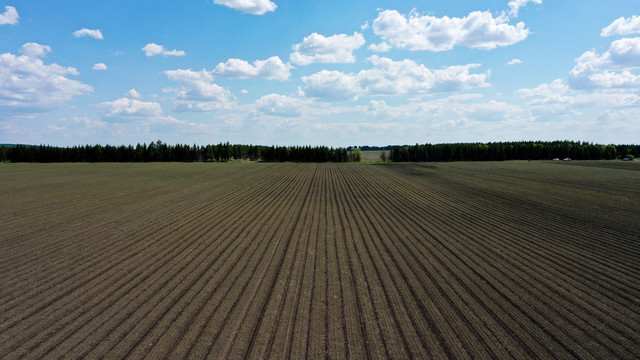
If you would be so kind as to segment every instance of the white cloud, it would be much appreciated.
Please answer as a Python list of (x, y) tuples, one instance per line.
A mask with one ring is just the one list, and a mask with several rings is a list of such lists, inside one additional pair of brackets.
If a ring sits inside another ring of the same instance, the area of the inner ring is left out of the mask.
[[(133, 141), (139, 141), (140, 136), (146, 137), (159, 138), (158, 134), (164, 136), (168, 134), (174, 136), (177, 134), (203, 134), (209, 132), (209, 126), (192, 122), (181, 120), (164, 114), (160, 104), (155, 102), (146, 102), (125, 97), (113, 101), (101, 103), (97, 106), (103, 113), (102, 121), (98, 123), (100, 132), (103, 138), (106, 132), (111, 132), (119, 138), (135, 134)], [(74, 121), (87, 122), (89, 119), (74, 119)], [(137, 94), (137, 91), (131, 89), (128, 94), (133, 92)]]
[(106, 64), (102, 63), (97, 63), (93, 65), (92, 69), (95, 70), (107, 70), (108, 68)]
[(269, 0), (214, 0), (215, 4), (223, 5), (242, 12), (255, 15), (262, 15), (267, 12), (271, 12), (276, 10), (277, 6), (275, 3)]
[(273, 93), (263, 96), (255, 102), (256, 109), (267, 115), (286, 117), (295, 117), (301, 115), (306, 104), (304, 100), (297, 98)]
[[(633, 139), (631, 142), (635, 143), (640, 133), (637, 123), (632, 120), (640, 118), (640, 108), (634, 107), (636, 108), (610, 109), (606, 110), (599, 114), (596, 119), (600, 124), (605, 126), (607, 130), (614, 129), (614, 133), (618, 136), (625, 134)], [(636, 131), (630, 131), (630, 125), (635, 125)], [(618, 139), (618, 143), (622, 142)]]
[[(0, 113), (8, 113), (15, 114), (39, 112), (53, 109), (70, 100), (75, 96), (85, 94), (93, 91), (93, 87), (66, 77), (70, 75), (78, 75), (78, 71), (72, 67), (64, 67), (56, 64), (46, 65), (40, 58), (25, 55), (17, 56), (10, 53), (0, 54)], [(28, 54), (38, 47), (28, 46), (24, 48)]]
[(555, 115), (560, 114), (565, 114), (582, 115), (579, 109), (586, 108), (603, 108), (637, 106), (640, 105), (640, 96), (634, 93), (628, 93), (620, 92), (616, 93), (604, 92), (589, 92), (577, 91), (562, 80), (558, 79), (549, 84), (542, 84), (535, 88), (531, 89), (520, 89), (515, 92), (516, 95), (529, 100), (528, 104), (531, 109), (536, 115), (547, 114)]
[(521, 8), (528, 4), (527, 3), (531, 2), (537, 4), (541, 4), (543, 0), (512, 0), (508, 2), (509, 9), (510, 7), (509, 15), (513, 17), (517, 17), (519, 12), (520, 7)]
[(368, 49), (375, 52), (387, 52), (391, 50), (392, 48), (392, 46), (388, 44), (389, 43), (383, 41), (382, 43), (378, 44), (373, 44), (369, 45)]
[(601, 30), (601, 36), (605, 37), (615, 35), (624, 35), (635, 34), (640, 33), (640, 16), (635, 15), (629, 18), (621, 17), (617, 19), (609, 25)]
[(283, 81), (288, 79), (291, 75), (290, 71), (291, 65), (283, 63), (281, 59), (276, 55), (265, 60), (255, 60), (252, 66), (246, 61), (239, 59), (230, 59), (224, 63), (219, 63), (212, 72), (218, 76), (231, 78), (254, 79), (266, 79)]
[(149, 120), (146, 124), (148, 127), (150, 132), (158, 132), (164, 135), (168, 133), (172, 134), (177, 133), (194, 135), (193, 134), (201, 135), (208, 133), (210, 129), (208, 125), (177, 119), (172, 116), (155, 116)]
[(603, 88), (640, 88), (640, 76), (632, 74), (628, 71), (623, 71), (619, 73), (605, 71), (601, 73), (590, 74), (588, 78), (592, 85), (596, 87)]
[(516, 58), (512, 59), (512, 60), (508, 62), (508, 66), (509, 65), (521, 64), (523, 62), (519, 59)]
[(486, 101), (482, 95), (478, 94), (464, 94), (460, 95), (454, 95), (434, 100), (415, 102), (397, 106), (388, 106), (385, 101), (372, 100), (363, 110), (368, 116), (385, 120), (392, 119), (400, 120), (422, 118), (423, 121), (435, 122), (444, 121), (456, 121), (473, 119), (477, 120), (494, 121), (507, 117), (522, 113), (524, 111), (518, 106), (492, 100)]
[(97, 29), (93, 30), (84, 28), (83, 29), (75, 31), (72, 35), (77, 38), (84, 37), (90, 37), (96, 39), (103, 39), (103, 35), (101, 31), (102, 30)]
[(154, 43), (150, 43), (146, 45), (141, 50), (145, 52), (145, 55), (149, 57), (158, 55), (169, 56), (183, 56), (187, 54), (181, 50), (167, 50), (163, 45), (159, 45)]
[(212, 74), (206, 70), (202, 70), (198, 72), (190, 70), (179, 69), (175, 70), (164, 71), (169, 79), (182, 85), (180, 89), (170, 89), (177, 94), (174, 100), (176, 106), (174, 111), (212, 111), (226, 109), (232, 107), (232, 96), (229, 91), (214, 83)]
[(367, 59), (374, 65), (374, 69), (362, 71), (358, 74), (361, 84), (369, 93), (378, 94), (391, 94), (395, 95), (418, 94), (433, 92), (465, 90), (474, 87), (486, 87), (487, 74), (470, 74), (469, 70), (481, 66), (477, 64), (470, 64), (462, 66), (451, 66), (443, 69), (431, 70), (426, 67), (411, 60), (396, 61), (375, 55)]
[(471, 74), (470, 70), (479, 67), (479, 64), (470, 64), (462, 66), (452, 66), (442, 69), (432, 70), (411, 60), (396, 61), (375, 55), (367, 60), (374, 65), (371, 69), (363, 70), (356, 74), (346, 74), (336, 71), (323, 71), (301, 78), (306, 85), (304, 92), (306, 96), (331, 99), (340, 99), (345, 100), (354, 99), (364, 95), (411, 95), (464, 90), (476, 87), (486, 87), (489, 73)]
[(62, 118), (60, 122), (47, 125), (44, 135), (47, 139), (53, 135), (67, 139), (73, 142), (80, 138), (85, 139), (96, 136), (97, 135), (101, 137), (109, 130), (109, 123), (99, 120), (92, 119), (88, 117), (73, 117), (72, 119)]
[(283, 138), (293, 139), (296, 144), (321, 144), (337, 146), (348, 144), (363, 144), (367, 143), (388, 144), (389, 138), (394, 138), (393, 143), (415, 143), (417, 138), (432, 142), (446, 142), (453, 138), (463, 141), (497, 141), (530, 136), (532, 126), (523, 130), (522, 123), (529, 120), (529, 116), (522, 106), (484, 98), (482, 94), (456, 94), (442, 98), (438, 95), (429, 95), (426, 101), (415, 99), (405, 104), (399, 103), (394, 99), (370, 99), (362, 105), (358, 102), (329, 107), (323, 102), (306, 100), (299, 106), (302, 110), (300, 115), (288, 117), (274, 113), (268, 115), (259, 111), (251, 114), (247, 119), (253, 120), (258, 129), (251, 131), (257, 139), (255, 143), (278, 143)]
[(636, 68), (640, 67), (640, 36), (635, 38), (625, 38), (612, 42), (610, 49), (608, 52), (609, 58), (613, 67), (618, 68)]
[(31, 58), (38, 58), (46, 56), (47, 53), (51, 52), (51, 47), (47, 45), (42, 45), (37, 43), (29, 42), (31, 43), (26, 43), (21, 47), (20, 52), (27, 56)]
[(87, 117), (74, 117), (71, 121), (72, 124), (87, 129), (98, 129), (106, 127), (106, 123), (102, 122), (103, 121), (91, 119)]
[(5, 24), (13, 25), (18, 23), (19, 17), (18, 13), (15, 7), (11, 6), (5, 6), (5, 12), (1, 14), (0, 15), (0, 25), (7, 25)]
[[(578, 88), (593, 88), (604, 87), (608, 88), (625, 87), (638, 87), (638, 77), (630, 72), (629, 70), (640, 69), (640, 37), (634, 38), (624, 38), (619, 40), (613, 41), (608, 51), (601, 55), (594, 50), (587, 51), (576, 60), (577, 64), (570, 72), (570, 82), (573, 87)], [(623, 73), (614, 73), (615, 70), (623, 70)]]
[(138, 91), (134, 89), (130, 89), (125, 95), (125, 97), (133, 98), (134, 99), (138, 99), (142, 97), (142, 96)]
[(599, 56), (595, 50), (587, 51), (576, 60), (577, 64), (572, 71), (572, 75), (576, 75), (590, 71), (596, 71), (605, 69), (640, 68), (640, 37), (634, 38), (624, 38), (619, 40), (613, 41), (608, 51)]
[(365, 108), (365, 112), (370, 115), (375, 116), (380, 116), (381, 114), (385, 115), (390, 113), (390, 111), (388, 111), (392, 108), (388, 106), (384, 100), (371, 100), (367, 106)]
[(363, 90), (358, 83), (357, 77), (353, 75), (347, 74), (337, 71), (322, 70), (320, 72), (307, 76), (302, 77), (302, 81), (306, 84), (304, 91), (305, 96), (322, 98), (330, 100), (353, 100), (363, 94)]
[(423, 16), (413, 12), (407, 17), (394, 10), (381, 11), (373, 24), (374, 32), (391, 45), (400, 48), (411, 50), (447, 51), (453, 49), (456, 45), (479, 49), (487, 50), (514, 44), (527, 38), (530, 32), (524, 27), (524, 23), (520, 22), (515, 25), (508, 24), (509, 18), (503, 14), (496, 18), (488, 11), (483, 12), (475, 11), (462, 18), (450, 18), (446, 16), (441, 18), (427, 15)]
[(111, 102), (105, 102), (100, 104), (99, 107), (105, 110), (107, 117), (141, 117), (158, 116), (163, 112), (159, 103), (151, 102), (144, 102), (134, 99), (124, 97)]
[(573, 92), (571, 89), (566, 83), (560, 79), (555, 79), (551, 84), (542, 84), (535, 88), (531, 89), (524, 88), (516, 91), (515, 94), (525, 98), (537, 99), (540, 104), (548, 102), (562, 102), (562, 97)]
[(290, 61), (295, 64), (300, 65), (307, 65), (313, 63), (353, 63), (356, 59), (353, 52), (362, 46), (365, 42), (363, 35), (356, 32), (351, 36), (344, 34), (340, 34), (327, 37), (314, 33), (304, 38), (302, 42), (293, 46), (294, 53), (290, 53)]

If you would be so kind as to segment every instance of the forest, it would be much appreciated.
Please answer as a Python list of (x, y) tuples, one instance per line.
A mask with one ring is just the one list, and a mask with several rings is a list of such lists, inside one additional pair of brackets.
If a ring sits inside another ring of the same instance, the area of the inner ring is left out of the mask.
[(430, 144), (407, 146), (395, 146), (390, 153), (390, 160), (396, 162), (439, 162), (462, 161), (494, 161), (517, 160), (550, 160), (556, 158), (562, 159), (567, 158), (575, 160), (609, 160), (626, 158), (633, 159), (640, 156), (640, 145), (602, 145), (585, 142), (564, 141), (538, 142), (529, 141), (527, 142), (461, 143), (447, 144)]
[[(372, 148), (367, 146), (360, 147), (336, 148), (324, 146), (272, 146), (231, 144), (228, 142), (215, 145), (190, 145), (182, 144), (170, 145), (159, 140), (154, 142), (127, 146), (99, 145), (90, 145), (67, 147), (61, 147), (45, 145), (0, 145), (0, 162), (39, 162), (43, 163), (62, 162), (226, 162), (232, 160), (241, 160), (271, 162), (356, 162), (361, 160), (361, 150)], [(477, 161), (534, 160), (545, 160), (570, 158), (576, 160), (609, 160), (626, 158), (633, 159), (640, 156), (640, 145), (602, 145), (585, 142), (563, 141), (523, 141), (519, 142), (457, 143), (389, 146), (389, 160), (395, 162), (432, 162)]]

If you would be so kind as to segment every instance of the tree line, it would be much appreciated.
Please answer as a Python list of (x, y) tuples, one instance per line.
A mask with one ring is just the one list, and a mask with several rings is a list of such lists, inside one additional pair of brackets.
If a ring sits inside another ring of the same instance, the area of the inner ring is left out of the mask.
[(627, 157), (632, 159), (640, 156), (640, 145), (602, 145), (585, 142), (563, 141), (542, 142), (527, 141), (523, 142), (464, 143), (432, 144), (405, 146), (396, 146), (390, 152), (389, 157), (392, 162), (440, 162), (463, 161), (494, 161), (517, 160), (548, 160), (556, 158), (560, 159), (569, 158), (575, 160), (604, 160), (621, 159)]
[[(188, 145), (184, 144), (170, 145), (159, 140), (148, 144), (138, 144), (134, 146), (90, 145), (67, 147), (60, 147), (44, 145), (34, 146), (30, 145), (0, 146), (0, 161), (21, 162), (208, 162), (224, 162), (232, 160), (243, 160), (273, 162), (347, 162), (360, 161), (362, 157), (361, 148), (335, 148), (323, 146), (292, 146), (233, 145), (228, 142), (215, 145)], [(555, 158), (569, 158), (577, 160), (604, 160), (619, 159), (627, 157), (632, 159), (640, 156), (640, 145), (602, 145), (583, 142), (564, 141), (542, 142), (521, 142), (465, 143), (435, 144), (392, 146), (387, 159), (396, 162), (416, 162), (473, 161), (534, 160), (547, 160)]]
[(261, 148), (260, 159), (267, 162), (344, 162), (361, 161), (361, 150), (357, 148), (349, 151), (345, 148), (335, 148), (323, 146), (311, 147), (313, 146), (297, 146), (293, 147), (275, 146), (270, 147)]
[(135, 146), (89, 145), (68, 147), (20, 145), (0, 147), (0, 161), (21, 162), (148, 162), (165, 162), (228, 161), (232, 158), (258, 160), (261, 147), (249, 145), (232, 145), (227, 142), (216, 145), (208, 145), (204, 146), (179, 144), (171, 145), (158, 141), (147, 144), (139, 144)]
[(159, 140), (148, 144), (139, 144), (135, 146), (90, 145), (67, 147), (60, 147), (44, 145), (36, 146), (28, 145), (0, 146), (0, 161), (19, 162), (39, 162), (43, 163), (60, 162), (226, 162), (232, 159), (271, 162), (337, 162), (360, 161), (361, 153), (359, 149), (348, 151), (344, 148), (331, 148), (324, 146), (313, 147), (309, 146), (293, 147), (249, 145), (233, 145), (228, 142), (215, 145), (169, 145)]

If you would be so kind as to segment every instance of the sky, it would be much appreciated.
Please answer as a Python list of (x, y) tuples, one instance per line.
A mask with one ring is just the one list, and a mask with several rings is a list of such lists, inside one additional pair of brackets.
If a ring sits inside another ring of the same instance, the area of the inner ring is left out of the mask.
[(640, 2), (636, 0), (600, 1), (507, 0), (391, 1), (382, 0), (318, 1), (302, 0), (58, 1), (0, 1), (0, 143), (45, 144), (63, 146), (90, 144), (132, 145), (160, 140), (170, 144), (209, 144), (229, 141), (237, 144), (338, 146), (543, 140), (570, 140), (609, 144), (640, 143)]

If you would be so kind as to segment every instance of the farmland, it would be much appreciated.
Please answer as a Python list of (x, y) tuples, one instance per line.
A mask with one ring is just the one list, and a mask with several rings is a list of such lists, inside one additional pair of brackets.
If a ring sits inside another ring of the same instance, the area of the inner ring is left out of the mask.
[(635, 359), (640, 353), (640, 162), (525, 162), (364, 164), (296, 164), (290, 163), (0, 164), (0, 358), (148, 358), (152, 359), (253, 358), (612, 358)]

